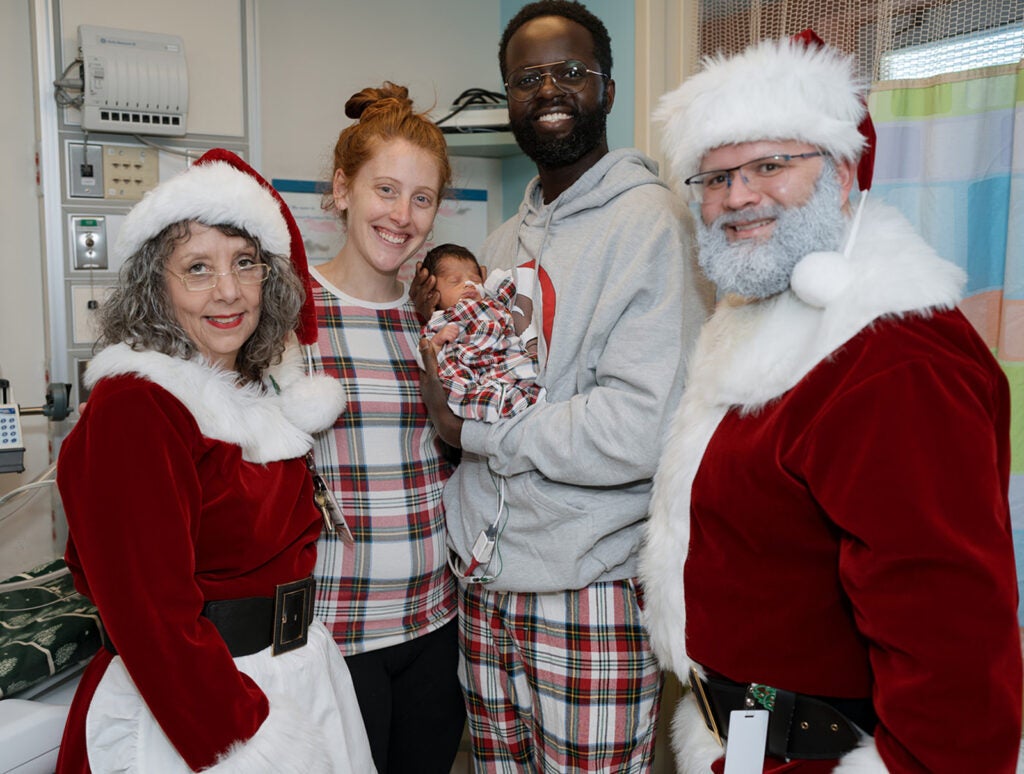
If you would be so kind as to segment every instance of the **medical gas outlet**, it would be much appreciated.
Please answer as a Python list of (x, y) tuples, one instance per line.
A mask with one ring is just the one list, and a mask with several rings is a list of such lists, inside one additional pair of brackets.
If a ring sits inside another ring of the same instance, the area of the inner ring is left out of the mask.
[(74, 270), (106, 270), (108, 266), (105, 216), (71, 216), (74, 245)]

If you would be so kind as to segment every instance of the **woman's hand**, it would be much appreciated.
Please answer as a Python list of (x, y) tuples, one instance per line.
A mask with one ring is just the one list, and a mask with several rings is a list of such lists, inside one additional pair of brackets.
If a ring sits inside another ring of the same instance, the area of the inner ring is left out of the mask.
[(436, 278), (432, 275), (422, 266), (422, 262), (417, 261), (414, 275), (410, 284), (409, 295), (418, 315), (424, 324), (430, 319), (440, 300), (440, 294), (436, 287)]
[(437, 352), (441, 346), (430, 339), (423, 337), (418, 344), (424, 370), (420, 374), (421, 394), (430, 419), (442, 440), (454, 448), (461, 448), (461, 431), (464, 420), (453, 413), (448, 405), (446, 392), (438, 377)]

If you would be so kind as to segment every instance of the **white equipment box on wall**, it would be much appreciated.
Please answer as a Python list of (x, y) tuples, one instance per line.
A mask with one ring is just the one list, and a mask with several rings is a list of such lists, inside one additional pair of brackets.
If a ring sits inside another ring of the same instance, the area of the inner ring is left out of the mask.
[(83, 68), (82, 130), (150, 135), (185, 136), (188, 107), (188, 78), (183, 40), (178, 36), (81, 25), (78, 30)]

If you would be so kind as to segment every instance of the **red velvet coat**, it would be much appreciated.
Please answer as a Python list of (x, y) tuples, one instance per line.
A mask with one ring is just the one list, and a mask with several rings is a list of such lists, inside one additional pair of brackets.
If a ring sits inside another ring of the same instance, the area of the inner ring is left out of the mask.
[[(82, 417), (62, 445), (57, 478), (70, 530), (66, 556), (78, 589), (97, 605), (103, 624), (145, 702), (176, 749), (194, 770), (209, 766), (234, 743), (250, 739), (268, 716), (268, 699), (248, 676), (238, 671), (219, 633), (199, 612), (207, 600), (273, 595), (276, 585), (309, 576), (313, 568), (321, 518), (313, 505), (310, 476), (300, 455), (309, 438), (270, 397), (239, 390), (204, 366), (117, 346), (93, 358), (92, 378), (109, 374), (96, 384)], [(57, 771), (88, 771), (85, 744), (85, 720), (91, 697), (112, 656), (104, 649), (91, 661), (73, 702)], [(261, 432), (272, 438), (262, 443)]]
[[(760, 304), (723, 304), (702, 335), (691, 370), (687, 394), (676, 418), (656, 481), (648, 543), (642, 556), (649, 626), (658, 656), (685, 681), (690, 660), (740, 682), (757, 682), (815, 695), (872, 699), (880, 720), (873, 740), (844, 758), (837, 772), (1014, 772), (1020, 742), (1022, 669), (1016, 614), (1017, 593), (1007, 494), (1009, 464), (1009, 398), (1005, 375), (964, 316), (948, 308), (958, 298), (958, 270), (935, 257), (892, 210), (869, 207), (852, 259), (814, 256), (794, 274), (793, 291)], [(722, 750), (706, 745), (704, 725), (685, 701), (674, 743), (684, 771), (705, 771)], [(837, 762), (775, 762), (769, 771), (830, 772)]]

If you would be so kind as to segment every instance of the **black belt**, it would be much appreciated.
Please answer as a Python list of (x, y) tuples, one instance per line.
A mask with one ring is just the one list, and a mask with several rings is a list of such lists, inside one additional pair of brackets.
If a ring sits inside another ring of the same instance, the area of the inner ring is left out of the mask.
[[(298, 581), (277, 586), (274, 598), (256, 597), (210, 601), (203, 606), (202, 615), (211, 621), (221, 635), (232, 657), (251, 655), (273, 645), (274, 656), (305, 646), (308, 638), (308, 629), (313, 617), (313, 605), (315, 594), (315, 583), (312, 576)], [(117, 651), (112, 642), (106, 637), (106, 648), (116, 655)]]
[[(720, 677), (701, 678), (691, 669), (691, 686), (708, 728), (723, 740), (727, 737), (730, 714), (733, 710), (762, 709), (766, 703), (771, 705), (768, 724), (767, 753), (781, 759), (837, 759), (856, 747), (864, 733), (873, 734), (877, 719), (870, 699), (845, 699), (811, 696), (778, 689), (766, 689), (734, 682)], [(747, 702), (748, 695), (763, 695), (767, 690), (771, 698), (765, 703), (756, 701), (752, 708)]]

